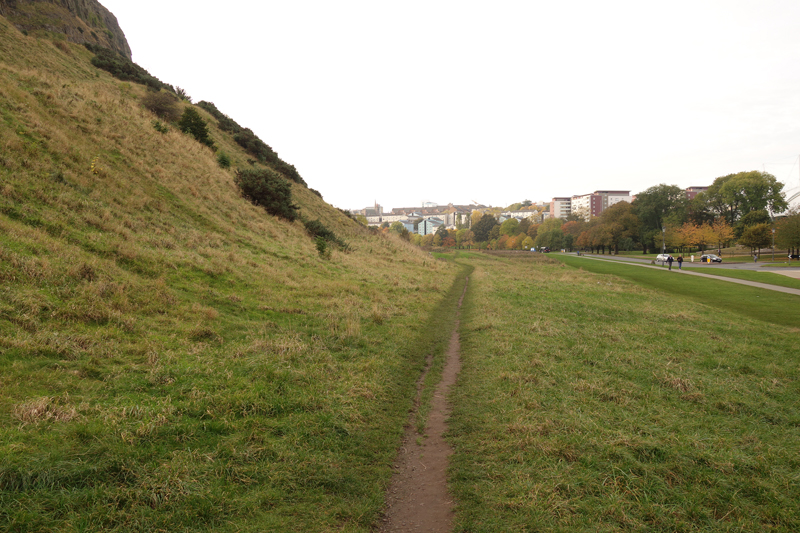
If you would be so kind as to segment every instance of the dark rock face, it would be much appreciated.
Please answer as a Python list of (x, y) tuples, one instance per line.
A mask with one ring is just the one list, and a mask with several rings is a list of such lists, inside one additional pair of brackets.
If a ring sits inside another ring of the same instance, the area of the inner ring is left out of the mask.
[(68, 41), (80, 44), (88, 43), (95, 44), (114, 50), (131, 60), (131, 50), (115, 16), (96, 0), (0, 0), (0, 15), (4, 16), (20, 30), (37, 34), (63, 34)]

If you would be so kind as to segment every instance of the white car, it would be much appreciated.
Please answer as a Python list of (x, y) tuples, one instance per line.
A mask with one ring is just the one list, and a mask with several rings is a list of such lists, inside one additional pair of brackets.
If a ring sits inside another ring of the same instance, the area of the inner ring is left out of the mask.
[(658, 254), (658, 255), (655, 260), (657, 262), (661, 262), (663, 263), (668, 261), (671, 256), (669, 255), (671, 254)]

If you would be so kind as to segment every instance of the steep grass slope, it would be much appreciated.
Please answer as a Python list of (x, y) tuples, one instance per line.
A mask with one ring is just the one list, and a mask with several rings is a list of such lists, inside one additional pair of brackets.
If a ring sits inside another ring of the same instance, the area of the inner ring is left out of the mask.
[[(93, 67), (86, 49), (23, 36), (0, 16), (0, 524), (15, 531), (185, 531), (198, 530), (366, 531), (377, 517), (414, 384), (432, 340), (420, 337), (425, 326), (446, 315), (436, 311), (454, 281), (453, 269), (399, 240), (373, 235), (301, 185), (292, 184), (293, 197), (305, 218), (318, 219), (351, 246), (348, 254), (335, 249), (329, 259), (322, 258), (300, 222), (288, 223), (241, 199), (231, 171), (219, 168), (214, 152), (173, 128), (164, 135), (153, 128), (154, 117), (139, 104), (145, 88), (120, 82)], [(202, 111), (217, 146), (231, 156), (233, 167), (247, 167), (247, 155)]]

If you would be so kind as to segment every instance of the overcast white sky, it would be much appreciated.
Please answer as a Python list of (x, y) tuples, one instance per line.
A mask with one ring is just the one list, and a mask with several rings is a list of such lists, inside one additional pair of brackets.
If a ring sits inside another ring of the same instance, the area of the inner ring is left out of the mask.
[(386, 208), (419, 205), (423, 201), (506, 205), (526, 199), (537, 201), (607, 189), (639, 191), (661, 183), (684, 187), (710, 184), (717, 177), (741, 171), (767, 170), (791, 188), (800, 184), (800, 2), (793, 0), (674, 0), (666, 3), (637, 0), (521, 1), (424, 0), (385, 1), (377, 0), (192, 0), (100, 0), (117, 18), (132, 48), (134, 61), (165, 82), (184, 88), (194, 101), (207, 100), (266, 142), (333, 206), (360, 209), (376, 201)]

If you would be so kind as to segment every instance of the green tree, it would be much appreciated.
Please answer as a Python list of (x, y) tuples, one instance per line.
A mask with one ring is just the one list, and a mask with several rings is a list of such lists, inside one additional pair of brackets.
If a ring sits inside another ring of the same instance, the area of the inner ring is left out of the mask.
[(563, 233), (560, 227), (552, 229), (543, 232), (540, 230), (535, 240), (535, 245), (537, 248), (548, 247), (552, 250), (562, 249)]
[(675, 185), (660, 184), (649, 188), (638, 194), (632, 204), (633, 208), (632, 212), (637, 215), (641, 223), (641, 231), (647, 231), (656, 230), (661, 231), (668, 221), (680, 226), (685, 220), (688, 201), (684, 190)]
[(262, 207), (270, 214), (292, 221), (297, 220), (299, 207), (293, 204), (290, 183), (270, 169), (253, 169), (237, 170), (233, 181), (239, 188), (243, 196), (254, 204)]
[(736, 238), (740, 238), (745, 228), (758, 224), (771, 224), (772, 222), (771, 218), (766, 210), (755, 210), (747, 213), (742, 216), (737, 223), (734, 229), (734, 231)]
[(777, 245), (790, 251), (800, 249), (800, 210), (795, 210), (787, 216), (781, 218), (777, 221), (775, 239)]
[(475, 236), (475, 242), (488, 242), (490, 231), (498, 224), (496, 220), (492, 215), (484, 214), (475, 222), (473, 224), (472, 230)]
[(738, 220), (749, 212), (763, 210), (774, 212), (781, 212), (787, 209), (788, 205), (785, 200), (783, 190), (784, 185), (769, 173), (758, 171), (751, 171), (727, 175), (716, 179), (702, 197), (706, 202), (709, 210), (725, 217), (729, 224), (734, 226)]
[(202, 118), (197, 110), (191, 106), (187, 106), (184, 111), (178, 124), (179, 129), (183, 132), (191, 135), (199, 142), (212, 148), (214, 144), (210, 136), (206, 122)]
[(513, 236), (517, 235), (520, 231), (519, 225), (520, 227), (519, 221), (515, 218), (510, 218), (504, 221), (500, 226), (500, 230), (499, 231), (500, 235), (504, 235)]
[(526, 235), (525, 239), (523, 240), (522, 245), (523, 249), (529, 250), (529, 249), (535, 245), (535, 244), (534, 240), (530, 237)]
[(771, 242), (772, 238), (771, 226), (768, 224), (756, 224), (746, 228), (737, 242), (741, 245), (747, 246), (754, 250), (769, 246)]

